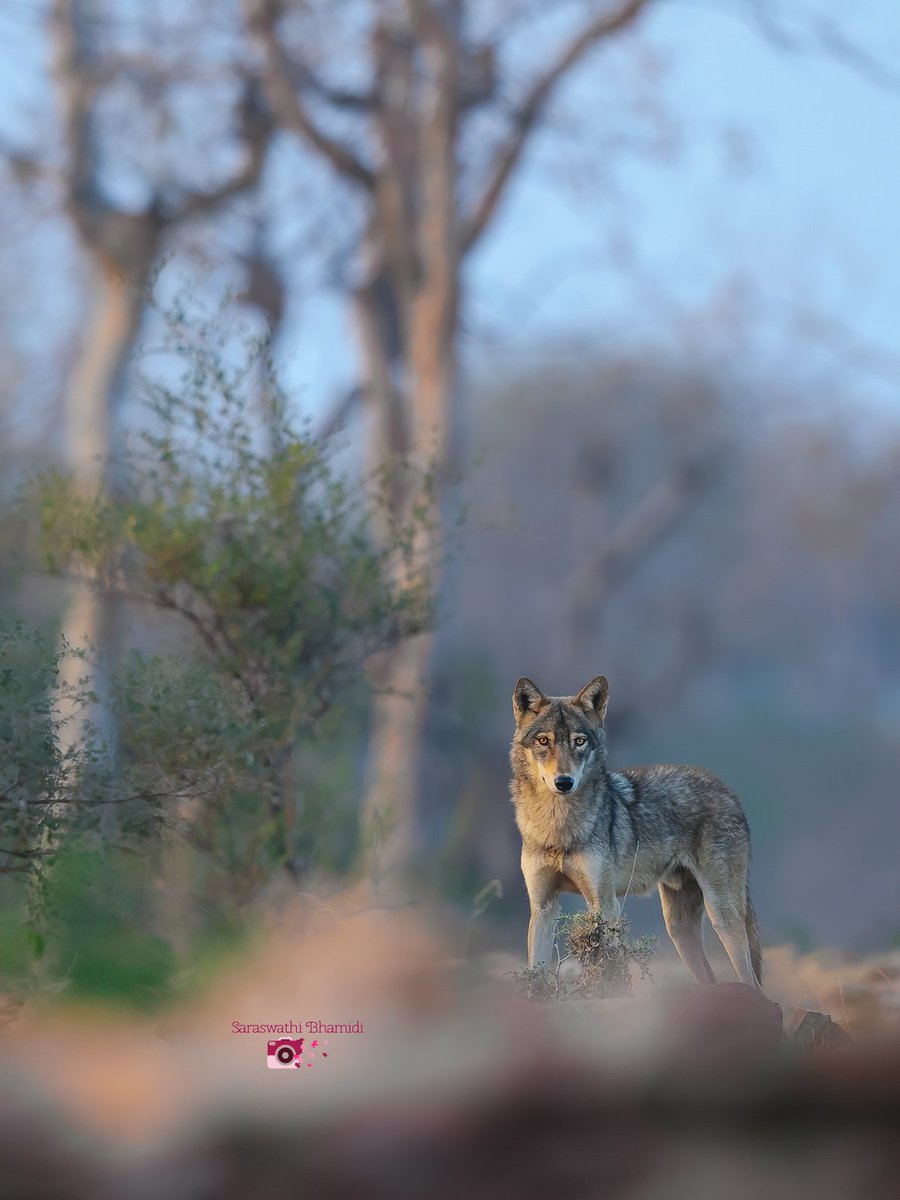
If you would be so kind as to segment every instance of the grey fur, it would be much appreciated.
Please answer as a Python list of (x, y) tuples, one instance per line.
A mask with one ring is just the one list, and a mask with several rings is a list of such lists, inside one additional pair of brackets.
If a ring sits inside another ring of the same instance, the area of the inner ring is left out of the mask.
[[(759, 988), (762, 975), (760, 943), (748, 885), (750, 843), (748, 822), (738, 799), (722, 781), (699, 767), (666, 765), (609, 770), (603, 724), (608, 697), (608, 682), (600, 675), (573, 697), (547, 697), (530, 679), (519, 679), (512, 697), (516, 726), (510, 753), (512, 771), (511, 794), (522, 842), (522, 867), (531, 907), (528, 937), (529, 966), (550, 961), (559, 893), (565, 891), (580, 893), (589, 906), (617, 916), (619, 896), (659, 891), (667, 930), (681, 958), (701, 984), (715, 981), (703, 948), (701, 917), (704, 907), (741, 981)], [(575, 784), (566, 794), (557, 788), (569, 780)]]

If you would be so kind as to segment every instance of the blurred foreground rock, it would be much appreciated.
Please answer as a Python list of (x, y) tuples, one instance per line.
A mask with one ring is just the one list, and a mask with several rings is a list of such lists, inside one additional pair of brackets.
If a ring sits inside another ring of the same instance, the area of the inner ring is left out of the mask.
[[(0, 1200), (106, 1200), (288, 1200), (383, 1200), (426, 1195), (436, 1200), (546, 1200), (546, 1196), (740, 1200), (786, 1196), (794, 1200), (847, 1200), (900, 1194), (896, 1131), (900, 1114), (900, 1040), (885, 1033), (880, 1041), (859, 1039), (831, 1053), (789, 1054), (783, 1049), (781, 1009), (773, 1001), (738, 983), (697, 988), (651, 985), (634, 999), (538, 1003), (516, 996), (504, 963), (466, 962), (417, 912), (352, 910), (290, 919), (180, 1005), (152, 1018), (58, 1004), (25, 1013), (0, 1034)], [(364, 1033), (330, 1034), (327, 1057), (304, 1071), (267, 1069), (267, 1035), (232, 1033), (232, 1022), (310, 1021), (362, 1022)], [(805, 1010), (794, 1032), (816, 1026), (820, 1039), (828, 1018)]]
[(671, 1045), (677, 1054), (688, 1056), (707, 1066), (740, 1060), (759, 1061), (760, 1056), (770, 1057), (780, 1049), (783, 1039), (783, 1018), (780, 1006), (749, 985), (734, 982), (686, 988), (673, 993), (666, 998), (667, 1030)]

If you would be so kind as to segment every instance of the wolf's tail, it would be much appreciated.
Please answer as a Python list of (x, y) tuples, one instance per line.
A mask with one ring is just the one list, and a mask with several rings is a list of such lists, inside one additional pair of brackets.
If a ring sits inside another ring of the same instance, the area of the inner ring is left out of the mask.
[(758, 983), (762, 985), (762, 955), (757, 918), (750, 898), (749, 887), (746, 894), (746, 911), (745, 920), (751, 963)]

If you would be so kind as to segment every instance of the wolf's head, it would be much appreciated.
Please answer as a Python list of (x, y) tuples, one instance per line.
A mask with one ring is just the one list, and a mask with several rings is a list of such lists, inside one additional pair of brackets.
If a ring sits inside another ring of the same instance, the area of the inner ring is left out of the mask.
[(530, 679), (523, 677), (517, 681), (513, 695), (513, 710), (516, 721), (514, 743), (534, 779), (539, 778), (551, 792), (567, 795), (577, 790), (589, 766), (605, 766), (606, 746), (603, 725), (609, 694), (608, 684), (605, 676), (596, 676), (573, 697), (547, 697)]

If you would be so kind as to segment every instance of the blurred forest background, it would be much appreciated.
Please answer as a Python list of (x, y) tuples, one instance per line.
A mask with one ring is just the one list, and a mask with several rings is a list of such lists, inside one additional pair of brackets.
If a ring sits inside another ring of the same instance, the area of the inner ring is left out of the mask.
[[(900, 611), (897, 516), (900, 506), (898, 158), (900, 20), (888, 0), (837, 15), (827, 3), (532, 0), (195, 0), (18, 0), (2, 10), (0, 334), (0, 965), (11, 989), (40, 983), (154, 1001), (187, 962), (242, 936), (249, 913), (364, 870), (382, 879), (406, 872), (464, 913), (489, 880), (503, 883), (484, 938), (512, 948), (524, 941), (525, 904), (506, 780), (512, 682), (527, 673), (551, 694), (572, 693), (597, 671), (609, 676), (612, 762), (692, 761), (718, 772), (741, 794), (754, 832), (754, 891), (765, 941), (871, 950), (899, 939)], [(636, 927), (656, 929), (656, 905), (633, 906)]]

